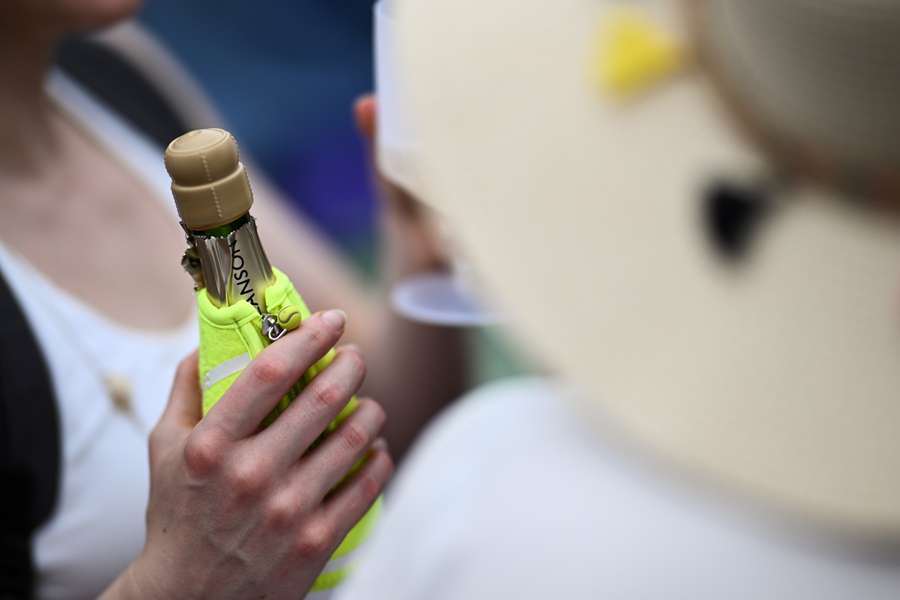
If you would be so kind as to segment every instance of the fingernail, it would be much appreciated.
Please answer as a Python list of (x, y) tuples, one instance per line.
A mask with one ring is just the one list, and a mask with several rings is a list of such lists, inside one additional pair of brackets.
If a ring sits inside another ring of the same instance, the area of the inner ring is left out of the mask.
[(376, 453), (382, 452), (390, 454), (389, 448), (387, 442), (382, 438), (378, 438), (370, 447), (367, 453), (367, 458), (371, 459)]
[(346, 322), (346, 314), (341, 309), (335, 309), (324, 312), (321, 317), (329, 326), (338, 329), (343, 329)]

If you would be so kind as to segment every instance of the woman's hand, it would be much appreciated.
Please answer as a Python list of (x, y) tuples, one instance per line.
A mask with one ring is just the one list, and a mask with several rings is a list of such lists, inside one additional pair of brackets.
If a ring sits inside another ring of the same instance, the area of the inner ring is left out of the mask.
[[(333, 311), (311, 317), (296, 331), (264, 350), (201, 422), (196, 355), (185, 360), (178, 369), (169, 405), (150, 438), (151, 490), (147, 518), (147, 540), (144, 552), (107, 592), (111, 598), (302, 598), (338, 544), (378, 496), (392, 472), (392, 463), (382, 441), (377, 439), (385, 419), (382, 409), (373, 400), (362, 400), (357, 411), (317, 447), (309, 448), (359, 388), (366, 370), (357, 350), (341, 348), (332, 364), (320, 374), (270, 427), (260, 431), (259, 424), (303, 373), (337, 343), (345, 326), (343, 312)], [(366, 465), (341, 484), (348, 471), (367, 454)]]
[[(385, 239), (398, 247), (387, 249), (395, 255), (391, 260), (393, 271), (390, 275), (396, 278), (412, 273), (447, 270), (449, 263), (444, 241), (436, 228), (436, 222), (429, 208), (406, 190), (388, 179), (376, 168), (376, 173), (379, 196), (383, 200), (381, 219)], [(364, 95), (354, 103), (353, 112), (357, 128), (366, 143), (372, 164), (376, 163), (377, 100), (374, 95)]]

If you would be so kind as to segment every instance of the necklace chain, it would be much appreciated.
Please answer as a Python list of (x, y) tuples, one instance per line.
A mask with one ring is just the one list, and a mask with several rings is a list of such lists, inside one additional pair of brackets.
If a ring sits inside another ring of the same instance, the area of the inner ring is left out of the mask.
[(73, 346), (94, 377), (100, 382), (114, 411), (126, 417), (140, 433), (145, 435), (149, 433), (149, 427), (142, 421), (135, 408), (133, 383), (127, 375), (103, 368), (102, 362), (88, 346), (68, 320), (46, 302), (43, 304), (48, 310), (44, 311), (45, 316), (49, 314), (56, 329), (60, 331), (62, 337)]

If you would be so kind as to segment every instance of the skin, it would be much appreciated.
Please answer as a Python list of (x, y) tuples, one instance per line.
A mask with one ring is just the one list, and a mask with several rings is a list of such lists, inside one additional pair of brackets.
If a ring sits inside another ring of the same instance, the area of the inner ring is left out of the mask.
[[(394, 468), (383, 441), (377, 438), (385, 419), (384, 410), (372, 400), (362, 399), (358, 410), (319, 446), (309, 448), (360, 386), (365, 372), (364, 362), (354, 348), (341, 348), (334, 360), (269, 428), (259, 431), (259, 424), (296, 380), (340, 340), (345, 317), (340, 310), (315, 315), (294, 332), (266, 349), (243, 373), (206, 418), (201, 421), (196, 354), (181, 362), (165, 413), (150, 437), (151, 493), (147, 519), (147, 541), (144, 551), (102, 596), (103, 600), (174, 598), (298, 598), (308, 590), (338, 544), (379, 495)], [(366, 465), (341, 484), (342, 477), (363, 457)]]
[[(291, 276), (313, 308), (338, 306), (354, 317), (346, 324), (346, 335), (357, 347), (340, 349), (334, 362), (273, 426), (257, 434), (258, 421), (304, 371), (338, 341), (345, 327), (318, 314), (260, 355), (205, 420), (200, 421), (195, 356), (180, 366), (167, 409), (150, 440), (151, 496), (147, 512), (148, 534), (144, 551), (104, 594), (104, 598), (241, 597), (298, 597), (308, 588), (336, 545), (381, 491), (393, 467), (383, 442), (375, 441), (384, 424), (384, 410), (368, 399), (328, 442), (305, 451), (363, 382), (362, 350), (371, 357), (364, 393), (381, 396), (396, 425), (383, 430), (393, 448), (402, 452), (430, 416), (459, 392), (462, 384), (461, 336), (455, 331), (418, 326), (394, 316), (381, 295), (372, 296), (364, 289), (316, 232), (288, 211), (258, 172), (254, 172), (255, 210), (270, 258)], [(54, 105), (44, 93), (43, 84), (56, 43), (66, 33), (105, 26), (133, 13), (139, 3), (133, 0), (11, 0), (0, 4), (0, 140), (0, 190), (5, 218), (0, 219), (0, 240), (61, 288), (114, 321), (145, 331), (165, 330), (184, 324), (194, 311), (190, 280), (178, 267), (184, 246), (181, 230), (151, 191)], [(441, 263), (421, 223), (404, 207), (399, 190), (386, 185), (384, 272), (389, 280)], [(370, 141), (374, 130), (374, 104), (370, 98), (359, 102), (354, 115)], [(326, 497), (327, 492), (365, 454), (366, 466)]]

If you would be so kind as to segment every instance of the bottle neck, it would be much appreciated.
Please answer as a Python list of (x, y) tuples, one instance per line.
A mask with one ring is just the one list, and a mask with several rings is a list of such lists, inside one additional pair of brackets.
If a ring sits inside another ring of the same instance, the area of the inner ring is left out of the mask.
[(226, 237), (233, 232), (237, 230), (248, 222), (254, 220), (248, 213), (234, 221), (225, 225), (205, 230), (191, 231), (190, 234), (193, 235), (209, 237), (218, 237), (222, 238)]
[(255, 219), (248, 214), (227, 225), (206, 231), (188, 231), (188, 238), (194, 249), (199, 260), (203, 282), (210, 300), (217, 306), (230, 306), (242, 300), (247, 301), (261, 314), (266, 314), (265, 290), (274, 280), (272, 269), (258, 235)]

